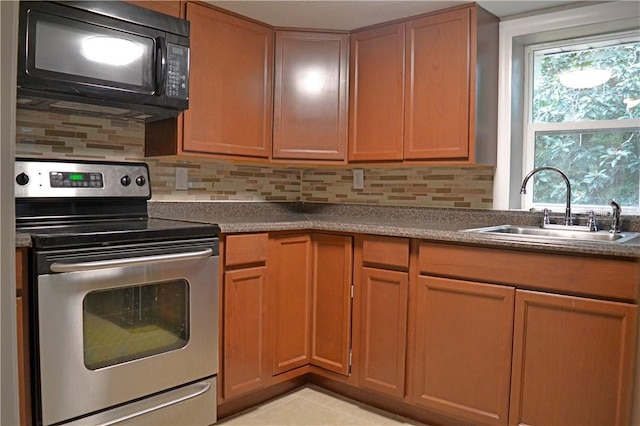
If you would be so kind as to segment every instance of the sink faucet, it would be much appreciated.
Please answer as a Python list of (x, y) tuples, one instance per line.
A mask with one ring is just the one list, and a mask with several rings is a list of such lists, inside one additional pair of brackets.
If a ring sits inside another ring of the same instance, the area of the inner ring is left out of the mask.
[(567, 176), (564, 172), (557, 168), (549, 166), (545, 166), (536, 168), (527, 174), (524, 179), (521, 187), (520, 194), (526, 194), (526, 186), (529, 180), (532, 176), (538, 172), (545, 170), (549, 170), (554, 171), (560, 174), (564, 180), (566, 185), (567, 192), (566, 199), (566, 205), (564, 223), (566, 225), (572, 225), (571, 210), (571, 185), (569, 180)]
[(609, 232), (614, 233), (620, 233), (621, 231), (619, 227), (620, 223), (620, 218), (621, 208), (619, 204), (614, 200), (610, 200), (610, 204), (613, 209), (612, 212), (612, 218), (611, 227)]

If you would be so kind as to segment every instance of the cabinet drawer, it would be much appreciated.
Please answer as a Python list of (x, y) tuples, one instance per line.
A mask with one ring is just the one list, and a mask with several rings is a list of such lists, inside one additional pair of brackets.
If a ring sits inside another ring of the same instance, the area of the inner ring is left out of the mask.
[(381, 266), (386, 266), (402, 268), (408, 268), (409, 258), (409, 243), (407, 238), (400, 238), (377, 236), (365, 236), (362, 243), (363, 263)]
[(640, 264), (636, 258), (630, 260), (516, 251), (479, 247), (472, 247), (426, 242), (420, 242), (419, 256), (419, 270), (421, 274), (461, 278), (469, 280), (513, 285), (517, 287), (545, 290), (562, 293), (593, 296), (604, 298), (637, 302), (639, 294), (640, 272)]
[(255, 263), (265, 263), (267, 258), (268, 236), (267, 232), (258, 234), (231, 235), (226, 237), (225, 244), (225, 266), (234, 266)]

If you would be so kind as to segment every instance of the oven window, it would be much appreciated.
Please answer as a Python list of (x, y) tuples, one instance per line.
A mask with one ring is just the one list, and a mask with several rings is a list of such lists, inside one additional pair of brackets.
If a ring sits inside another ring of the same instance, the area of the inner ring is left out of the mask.
[(93, 370), (178, 349), (184, 347), (189, 339), (189, 283), (183, 279), (106, 290), (96, 291), (87, 294), (83, 302), (83, 331), (84, 363), (88, 369)]

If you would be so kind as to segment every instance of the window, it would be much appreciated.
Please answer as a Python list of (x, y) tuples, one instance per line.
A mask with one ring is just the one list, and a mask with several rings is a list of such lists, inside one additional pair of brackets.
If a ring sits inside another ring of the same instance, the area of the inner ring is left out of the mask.
[[(597, 4), (579, 3), (532, 16), (504, 18), (500, 23), (498, 132), (497, 160), (494, 178), (494, 209), (524, 209), (550, 207), (555, 211), (563, 211), (566, 191), (559, 175), (546, 172), (537, 173), (529, 184), (526, 196), (520, 196), (520, 186), (525, 175), (536, 166), (549, 165), (566, 168), (572, 184), (572, 198), (574, 210), (580, 212), (592, 206), (603, 206), (593, 209), (599, 212), (609, 212), (608, 199), (614, 198), (623, 204), (623, 214), (640, 214), (640, 183), (638, 179), (638, 133), (640, 126), (640, 105), (633, 105), (640, 97), (640, 69), (637, 44), (640, 40), (640, 9), (635, 2), (618, 1)], [(635, 56), (630, 78), (635, 78), (633, 93), (621, 94), (618, 84), (620, 76), (612, 73), (606, 82), (592, 88), (571, 88), (577, 74), (563, 74), (568, 71), (595, 67), (592, 63), (613, 61), (617, 49), (633, 51)], [(564, 112), (559, 112), (557, 106), (561, 96), (570, 93)], [(567, 69), (563, 66), (573, 62), (584, 66)], [(561, 85), (560, 74), (567, 85)], [(585, 158), (591, 157), (591, 165)]]
[[(566, 173), (572, 183), (572, 205), (575, 211), (600, 208), (608, 205), (610, 199), (615, 199), (628, 214), (640, 212), (640, 48), (640, 37), (635, 32), (526, 46), (525, 50), (527, 93), (524, 133), (524, 170), (528, 171), (541, 166), (555, 166)], [(534, 176), (533, 190), (527, 192), (525, 207), (546, 208), (562, 211), (566, 200), (566, 185), (558, 174), (543, 172)]]

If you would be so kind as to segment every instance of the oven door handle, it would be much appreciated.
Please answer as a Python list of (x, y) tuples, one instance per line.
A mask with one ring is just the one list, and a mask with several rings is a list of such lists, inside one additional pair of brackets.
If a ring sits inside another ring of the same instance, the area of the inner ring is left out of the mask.
[(63, 263), (55, 262), (50, 265), (51, 272), (62, 273), (121, 267), (144, 266), (172, 261), (182, 261), (204, 259), (212, 256), (213, 251), (211, 248), (199, 251), (182, 253), (158, 255), (130, 258), (126, 258), (107, 260), (72, 263)]
[(211, 387), (211, 383), (207, 382), (190, 387), (189, 389), (196, 387), (195, 391), (188, 394), (163, 403), (162, 403), (119, 417), (100, 424), (97, 426), (110, 426), (147, 414), (199, 396), (207, 392)]

